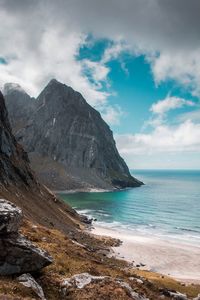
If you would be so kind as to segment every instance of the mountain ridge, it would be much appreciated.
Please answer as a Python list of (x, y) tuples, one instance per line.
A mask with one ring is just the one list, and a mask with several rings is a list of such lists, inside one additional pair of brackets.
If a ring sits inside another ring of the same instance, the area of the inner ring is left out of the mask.
[(0, 197), (6, 199), (14, 203), (22, 209), (26, 217), (35, 222), (51, 228), (54, 227), (59, 229), (66, 233), (75, 230), (81, 222), (81, 217), (70, 207), (57, 198), (50, 190), (40, 183), (31, 168), (29, 162), (28, 156), (20, 144), (16, 140), (12, 132), (4, 99), (2, 94), (0, 91)]
[[(70, 87), (53, 78), (42, 91), (34, 102), (34, 111), (24, 112), (27, 123), (15, 132), (18, 140), (23, 146), (28, 153), (34, 169), (43, 183), (52, 188), (57, 190), (76, 189), (89, 189), (93, 188), (106, 189), (110, 189), (140, 186), (143, 183), (132, 177), (126, 164), (119, 154), (114, 140), (112, 131), (102, 118), (99, 112), (89, 105), (80, 93), (75, 91)], [(16, 122), (17, 116), (13, 113), (11, 117), (13, 119), (12, 123)], [(9, 112), (12, 109), (6, 95)], [(14, 102), (17, 106), (18, 101)]]

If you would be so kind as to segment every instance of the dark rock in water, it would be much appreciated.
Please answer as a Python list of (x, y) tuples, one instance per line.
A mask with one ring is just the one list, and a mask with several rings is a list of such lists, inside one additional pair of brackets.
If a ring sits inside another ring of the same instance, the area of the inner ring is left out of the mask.
[[(33, 168), (44, 183), (51, 188), (59, 190), (72, 189), (87, 189), (94, 188), (107, 189), (133, 187), (138, 187), (143, 183), (132, 177), (126, 164), (119, 154), (116, 147), (112, 132), (99, 113), (87, 103), (80, 93), (76, 92), (70, 87), (55, 80), (50, 81), (45, 88), (34, 102), (34, 114), (31, 109), (27, 112), (23, 111), (24, 115), (23, 119), (29, 119), (25, 126), (15, 125), (20, 129), (15, 133), (18, 139), (28, 153)], [(12, 125), (20, 120), (11, 106), (12, 101), (5, 95), (6, 100), (11, 119)], [(19, 87), (17, 90), (17, 100), (19, 96)], [(23, 94), (21, 100), (25, 100)], [(15, 101), (16, 106), (19, 101)], [(12, 95), (16, 93), (13, 90)]]
[(81, 221), (86, 224), (92, 224), (93, 219), (92, 218), (88, 218), (88, 217), (84, 215), (80, 215)]
[(0, 199), (0, 236), (6, 234), (18, 232), (19, 226), (21, 225), (22, 217), (22, 210), (10, 202), (7, 201), (3, 199)]
[[(47, 252), (42, 250), (34, 245), (23, 236), (17, 232), (22, 218), (22, 212), (19, 208), (7, 201), (1, 198), (0, 203), (0, 238), (0, 275), (8, 275), (20, 273), (38, 271), (42, 268), (52, 263), (52, 259)], [(16, 225), (16, 228), (13, 226)]]

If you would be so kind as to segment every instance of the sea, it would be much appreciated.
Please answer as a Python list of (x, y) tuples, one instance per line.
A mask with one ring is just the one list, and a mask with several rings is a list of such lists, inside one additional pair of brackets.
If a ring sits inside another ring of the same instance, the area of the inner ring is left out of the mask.
[(94, 219), (93, 225), (120, 231), (127, 235), (135, 235), (156, 237), (161, 239), (174, 240), (180, 243), (186, 243), (200, 246), (200, 170), (135, 170), (131, 172), (133, 176), (144, 182), (143, 186), (137, 188), (133, 188), (117, 191), (70, 193), (63, 193), (59, 195), (68, 203), (80, 213)]

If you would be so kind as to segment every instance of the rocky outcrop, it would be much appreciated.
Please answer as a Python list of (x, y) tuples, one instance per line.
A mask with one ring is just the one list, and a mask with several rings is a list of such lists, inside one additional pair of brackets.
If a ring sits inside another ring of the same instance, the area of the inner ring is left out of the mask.
[[(49, 187), (57, 190), (95, 188), (107, 189), (133, 187), (139, 186), (143, 183), (132, 177), (126, 164), (119, 154), (116, 147), (112, 132), (109, 127), (103, 120), (98, 112), (87, 103), (80, 93), (76, 92), (72, 88), (53, 79), (49, 83), (34, 102), (35, 108), (35, 113), (30, 110), (27, 114), (29, 120), (24, 128), (17, 131), (16, 135), (18, 139), (28, 153), (33, 167), (41, 180)], [(11, 118), (13, 123), (19, 118), (13, 112), (10, 106), (11, 102), (6, 94), (6, 99)]]
[(22, 219), (22, 211), (17, 207), (11, 203), (3, 199), (0, 199), (0, 275), (9, 275), (21, 273), (28, 272), (38, 271), (44, 267), (52, 263), (52, 259), (47, 252), (35, 246), (28, 240), (25, 237), (18, 233), (18, 229)]
[(38, 182), (33, 171), (31, 170), (27, 153), (23, 150), (22, 146), (18, 144), (12, 133), (11, 127), (8, 120), (8, 114), (5, 106), (5, 102), (3, 96), (0, 91), (0, 198), (8, 199), (22, 209), (25, 216), (34, 221), (49, 227), (54, 227), (66, 232), (70, 232), (79, 227), (80, 221), (79, 215), (71, 208), (58, 199), (57, 197), (44, 186)]
[(88, 273), (80, 273), (82, 274), (77, 274), (73, 276), (70, 278), (65, 279), (61, 284), (61, 288), (64, 295), (66, 294), (68, 288), (83, 289), (88, 285), (94, 284), (98, 284), (102, 287), (104, 286), (108, 288), (110, 284), (110, 286), (115, 290), (120, 289), (120, 288), (124, 290), (126, 294), (131, 298), (129, 299), (140, 300), (149, 300), (149, 298), (147, 298), (143, 295), (141, 295), (134, 291), (130, 285), (126, 282), (122, 280), (118, 279), (113, 279), (112, 277), (106, 276), (94, 276)]

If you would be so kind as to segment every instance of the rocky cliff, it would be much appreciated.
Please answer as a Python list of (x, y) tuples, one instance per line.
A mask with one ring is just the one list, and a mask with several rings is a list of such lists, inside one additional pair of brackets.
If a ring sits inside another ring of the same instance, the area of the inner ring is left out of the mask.
[(28, 124), (30, 116), (33, 112), (35, 107), (35, 99), (30, 97), (21, 87), (20, 85), (13, 83), (8, 83), (4, 85), (3, 93), (6, 100), (6, 106), (8, 107), (9, 111), (9, 118), (12, 129), (14, 134), (20, 129), (25, 127)]
[[(76, 92), (72, 88), (52, 79), (35, 101), (32, 100), (34, 104), (30, 107), (30, 99), (24, 97), (24, 90), (21, 99), (19, 95), (20, 89), (18, 88), (16, 94), (14, 88), (5, 95), (12, 124), (15, 124), (15, 128), (20, 128), (15, 132), (18, 139), (28, 153), (33, 167), (39, 177), (45, 184), (51, 188), (60, 190), (71, 189), (99, 188), (106, 189), (132, 187), (140, 186), (142, 183), (131, 176), (128, 168), (126, 164), (119, 154), (116, 147), (112, 132), (109, 127), (103, 120), (100, 114), (87, 103), (80, 93)], [(20, 109), (21, 103), (26, 106), (28, 111), (22, 110), (23, 117), (19, 117), (16, 112)], [(20, 118), (27, 121), (25, 126), (21, 127)], [(15, 107), (13, 110), (11, 98), (15, 98), (14, 103)]]
[(0, 198), (8, 199), (23, 209), (25, 216), (37, 222), (51, 227), (55, 227), (67, 232), (76, 227), (78, 227), (79, 219), (80, 221), (78, 214), (68, 206), (58, 199), (44, 186), (39, 183), (36, 178), (30, 167), (28, 157), (26, 153), (16, 140), (12, 133), (8, 119), (8, 115), (3, 96), (0, 91)]

